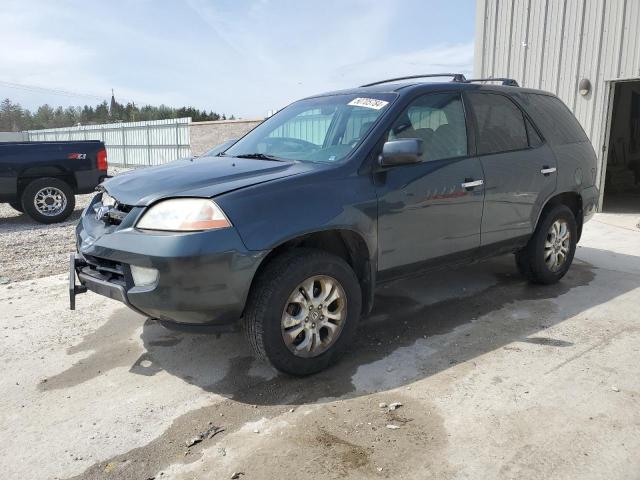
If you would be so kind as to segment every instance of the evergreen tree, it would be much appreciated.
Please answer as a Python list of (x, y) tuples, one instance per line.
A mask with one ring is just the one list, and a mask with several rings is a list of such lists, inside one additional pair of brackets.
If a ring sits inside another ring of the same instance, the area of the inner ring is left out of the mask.
[[(158, 106), (145, 105), (140, 108), (131, 101), (125, 105), (118, 103), (113, 96), (110, 103), (105, 101), (95, 106), (60, 107), (54, 108), (47, 104), (39, 106), (34, 112), (22, 108), (20, 104), (14, 103), (8, 98), (0, 102), (0, 131), (16, 131), (74, 126), (79, 125), (102, 124), (116, 122), (132, 122), (148, 120), (158, 120), (187, 117), (191, 117), (194, 122), (226, 119), (225, 113), (221, 115), (211, 110), (209, 112), (190, 106), (175, 108), (162, 104)], [(236, 119), (232, 114), (229, 119)]]

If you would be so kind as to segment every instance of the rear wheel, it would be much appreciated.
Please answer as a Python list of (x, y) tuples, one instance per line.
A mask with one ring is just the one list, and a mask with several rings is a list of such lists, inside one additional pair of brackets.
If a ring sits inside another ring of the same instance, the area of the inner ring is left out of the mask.
[(526, 247), (516, 253), (516, 264), (520, 273), (534, 283), (551, 284), (560, 280), (566, 273), (571, 265), (575, 252), (577, 240), (577, 229), (576, 220), (572, 211), (566, 206), (560, 205), (551, 209), (539, 223), (534, 234), (529, 241)]
[(49, 224), (63, 221), (70, 216), (75, 207), (75, 198), (72, 188), (65, 182), (59, 179), (51, 177), (47, 177), (34, 180), (27, 185), (22, 195), (22, 204), (24, 211), (33, 219), (41, 223)]
[(244, 317), (245, 334), (256, 356), (270, 363), (278, 370), (293, 375), (308, 375), (324, 369), (336, 360), (354, 336), (361, 309), (361, 294), (359, 282), (354, 272), (344, 260), (334, 255), (314, 249), (296, 249), (285, 253), (271, 261), (261, 273), (250, 295)]

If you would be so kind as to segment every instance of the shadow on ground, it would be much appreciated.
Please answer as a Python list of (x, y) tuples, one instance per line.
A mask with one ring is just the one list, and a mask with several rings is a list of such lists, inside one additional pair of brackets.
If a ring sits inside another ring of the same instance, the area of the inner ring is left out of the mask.
[[(614, 291), (588, 295), (587, 302), (563, 309), (562, 315), (554, 315), (555, 304), (544, 300), (554, 299), (577, 287), (588, 285), (595, 278), (591, 266), (576, 263), (561, 283), (551, 286), (535, 286), (527, 283), (516, 273), (511, 255), (473, 266), (400, 281), (381, 289), (377, 295), (374, 313), (360, 322), (356, 343), (337, 365), (309, 379), (302, 379), (281, 375), (254, 361), (241, 334), (229, 334), (216, 337), (172, 332), (150, 320), (145, 321), (142, 337), (146, 351), (131, 368), (132, 373), (151, 376), (163, 370), (205, 390), (248, 404), (271, 405), (315, 402), (321, 399), (362, 394), (394, 388), (437, 373), (454, 364), (466, 361), (517, 340), (540, 345), (562, 347), (572, 345), (567, 342), (545, 337), (541, 330), (622, 293)], [(530, 300), (537, 301), (507, 315), (498, 313), (505, 305)], [(438, 342), (439, 335), (460, 332), (452, 338)], [(416, 347), (404, 353), (403, 347)]]

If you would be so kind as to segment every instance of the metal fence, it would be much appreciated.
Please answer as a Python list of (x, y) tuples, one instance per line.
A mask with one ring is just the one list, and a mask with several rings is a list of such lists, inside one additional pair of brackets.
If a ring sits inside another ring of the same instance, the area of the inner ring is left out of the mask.
[(21, 142), (28, 141), (28, 138), (25, 132), (0, 132), (0, 142)]
[(60, 128), (26, 131), (29, 141), (101, 140), (107, 148), (108, 160), (111, 165), (124, 166), (141, 166), (160, 165), (179, 158), (191, 156), (189, 126), (192, 118), (178, 118), (178, 119), (79, 126), (67, 128)]

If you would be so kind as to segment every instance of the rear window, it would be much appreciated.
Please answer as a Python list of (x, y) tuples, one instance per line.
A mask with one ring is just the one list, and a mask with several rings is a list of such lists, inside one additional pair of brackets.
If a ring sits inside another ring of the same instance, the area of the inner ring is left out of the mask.
[(530, 93), (523, 93), (517, 96), (521, 101), (527, 112), (541, 131), (544, 137), (552, 144), (569, 144), (589, 141), (586, 134), (577, 120), (571, 112), (561, 100), (556, 97), (546, 95)]

